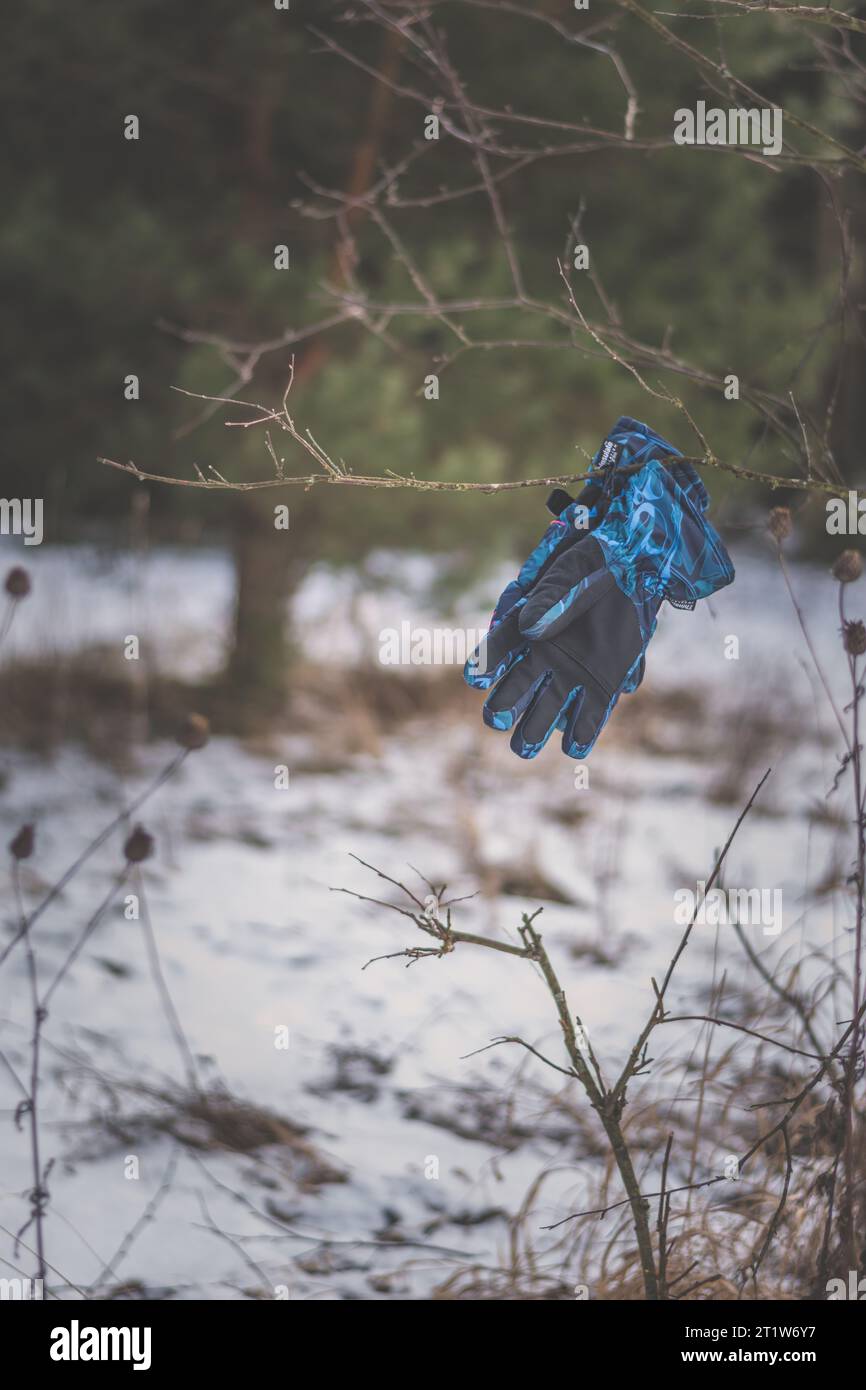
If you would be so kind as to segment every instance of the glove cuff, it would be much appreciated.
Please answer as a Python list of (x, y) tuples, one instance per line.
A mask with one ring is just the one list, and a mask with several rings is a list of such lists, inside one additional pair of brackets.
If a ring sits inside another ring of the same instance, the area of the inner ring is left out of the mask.
[(703, 514), (708, 494), (691, 466), (681, 461), (670, 467), (653, 457), (637, 472), (629, 477), (623, 489), (614, 497), (604, 522), (595, 534), (615, 579), (624, 592), (637, 599), (651, 596), (660, 603), (666, 597), (676, 608), (694, 608), (696, 601), (714, 593), (734, 580), (734, 569), (722, 540)]

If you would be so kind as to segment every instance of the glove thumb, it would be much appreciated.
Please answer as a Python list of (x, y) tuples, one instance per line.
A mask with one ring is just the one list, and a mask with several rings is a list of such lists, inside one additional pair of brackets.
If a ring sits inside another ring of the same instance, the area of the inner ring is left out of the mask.
[(543, 640), (555, 637), (604, 596), (615, 583), (605, 564), (603, 551), (591, 535), (573, 546), (555, 562), (529, 595), (519, 614), (519, 627), (523, 636), (532, 640)]

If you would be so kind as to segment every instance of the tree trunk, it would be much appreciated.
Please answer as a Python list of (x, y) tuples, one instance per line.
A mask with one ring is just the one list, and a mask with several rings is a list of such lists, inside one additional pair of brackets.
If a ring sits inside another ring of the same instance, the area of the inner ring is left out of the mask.
[(290, 648), (288, 636), (288, 602), (297, 577), (297, 568), (292, 562), (290, 532), (275, 529), (273, 507), (258, 505), (255, 499), (243, 499), (234, 510), (234, 550), (236, 573), (236, 598), (232, 645), (227, 664), (226, 677), (234, 715), (230, 722), (239, 731), (247, 731), (262, 717), (272, 718), (286, 710)]

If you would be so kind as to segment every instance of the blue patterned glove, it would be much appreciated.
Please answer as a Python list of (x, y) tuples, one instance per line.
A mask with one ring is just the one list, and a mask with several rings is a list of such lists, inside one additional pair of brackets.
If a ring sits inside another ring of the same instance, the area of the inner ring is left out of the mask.
[(656, 627), (658, 609), (666, 598), (676, 607), (693, 608), (697, 600), (732, 582), (735, 573), (722, 541), (703, 515), (710, 499), (695, 471), (668, 442), (640, 422), (622, 416), (593, 458), (589, 486), (575, 503), (560, 491), (550, 501), (560, 513), (498, 602), (487, 637), (466, 664), (464, 675), (470, 685), (491, 691), (484, 706), (484, 721), (492, 727), (512, 730), (511, 748), (523, 758), (535, 757), (556, 728), (561, 731), (563, 752), (578, 759), (588, 756), (621, 693), (634, 690), (643, 678), (645, 652)]

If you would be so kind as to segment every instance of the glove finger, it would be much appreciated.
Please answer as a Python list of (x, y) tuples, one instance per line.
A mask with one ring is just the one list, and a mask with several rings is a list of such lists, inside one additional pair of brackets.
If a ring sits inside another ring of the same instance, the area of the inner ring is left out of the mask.
[(614, 582), (604, 563), (603, 552), (595, 540), (589, 536), (562, 555), (534, 588), (520, 611), (519, 622), (521, 633), (533, 640), (550, 639), (562, 631), (607, 593)]
[(551, 673), (523, 660), (518, 660), (488, 696), (483, 708), (483, 720), (488, 726), (502, 730), (512, 729), (532, 702), (541, 688), (549, 682)]
[(515, 607), (487, 633), (482, 641), (466, 662), (464, 669), (464, 678), (467, 684), (479, 689), (490, 689), (528, 648), (527, 640), (520, 632), (518, 620), (520, 609)]
[(585, 688), (579, 691), (566, 720), (562, 741), (562, 750), (569, 756), (582, 759), (590, 752), (616, 702), (616, 696), (611, 697), (593, 681), (587, 681)]
[(564, 709), (576, 695), (580, 696), (580, 688), (564, 693), (562, 685), (554, 680), (538, 690), (513, 734), (510, 746), (515, 753), (524, 758), (533, 758), (546, 744), (559, 723)]

